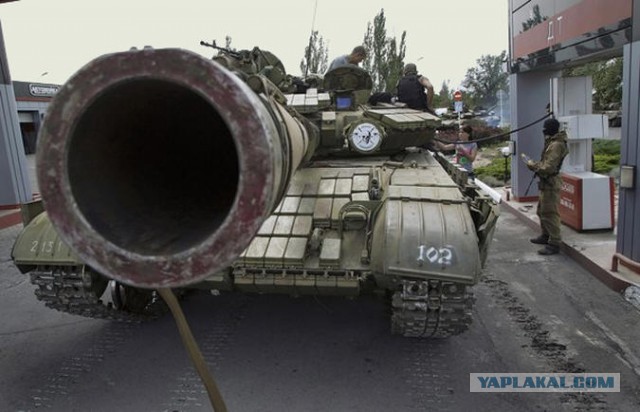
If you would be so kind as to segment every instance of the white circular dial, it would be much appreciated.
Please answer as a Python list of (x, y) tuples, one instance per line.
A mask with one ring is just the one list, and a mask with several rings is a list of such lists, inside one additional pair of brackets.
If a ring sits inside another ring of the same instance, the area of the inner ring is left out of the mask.
[(372, 152), (378, 148), (382, 140), (382, 135), (378, 127), (371, 123), (359, 123), (352, 131), (349, 137), (352, 146), (357, 150), (361, 152)]

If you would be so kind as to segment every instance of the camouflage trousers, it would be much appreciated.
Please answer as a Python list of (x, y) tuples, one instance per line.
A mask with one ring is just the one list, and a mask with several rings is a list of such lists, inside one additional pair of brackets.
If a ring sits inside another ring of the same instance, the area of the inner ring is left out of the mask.
[(549, 237), (548, 243), (551, 245), (560, 246), (561, 242), (561, 223), (558, 209), (560, 193), (559, 188), (551, 187), (546, 187), (539, 191), (539, 197), (536, 212), (540, 220), (541, 229), (543, 234)]

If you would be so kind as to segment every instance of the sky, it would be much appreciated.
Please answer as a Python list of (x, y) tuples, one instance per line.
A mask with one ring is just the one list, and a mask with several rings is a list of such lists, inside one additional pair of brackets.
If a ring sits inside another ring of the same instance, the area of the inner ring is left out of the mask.
[(12, 80), (61, 84), (86, 63), (103, 54), (150, 46), (156, 48), (175, 47), (190, 50), (207, 57), (214, 55), (213, 49), (200, 46), (200, 40), (224, 45), (226, 35), (232, 38), (231, 46), (237, 49), (251, 49), (256, 46), (269, 51), (281, 59), (288, 73), (300, 75), (300, 63), (312, 29), (318, 31), (328, 45), (329, 59), (348, 53), (363, 40), (367, 26), (383, 8), (386, 19), (387, 35), (400, 40), (403, 30), (407, 33), (405, 62), (417, 63), (419, 72), (429, 78), (437, 91), (445, 81), (454, 90), (459, 87), (468, 69), (483, 55), (496, 55), (508, 49), (508, 0), (432, 0), (412, 1), (354, 0), (178, 0), (21, 0), (0, 5), (0, 19)]

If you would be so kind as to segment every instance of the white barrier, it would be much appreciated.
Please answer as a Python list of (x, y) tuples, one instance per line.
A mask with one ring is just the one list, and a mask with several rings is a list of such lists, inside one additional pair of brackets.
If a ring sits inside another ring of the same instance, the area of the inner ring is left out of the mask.
[(488, 185), (481, 181), (477, 178), (474, 179), (476, 185), (481, 189), (488, 193), (497, 204), (501, 203), (502, 199), (502, 195)]

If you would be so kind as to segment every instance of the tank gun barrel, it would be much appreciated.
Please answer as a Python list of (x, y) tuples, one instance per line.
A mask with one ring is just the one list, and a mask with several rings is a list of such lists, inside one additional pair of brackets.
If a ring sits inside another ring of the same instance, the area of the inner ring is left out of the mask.
[(229, 266), (246, 248), (264, 220), (278, 204), (293, 173), (305, 156), (312, 152), (317, 133), (314, 128), (263, 92), (255, 92), (237, 76), (216, 62), (181, 49), (144, 49), (106, 55), (92, 61), (78, 71), (59, 91), (50, 105), (41, 131), (36, 159), (38, 180), (46, 210), (60, 235), (88, 265), (108, 276), (134, 286), (154, 288), (179, 286), (196, 282)]

